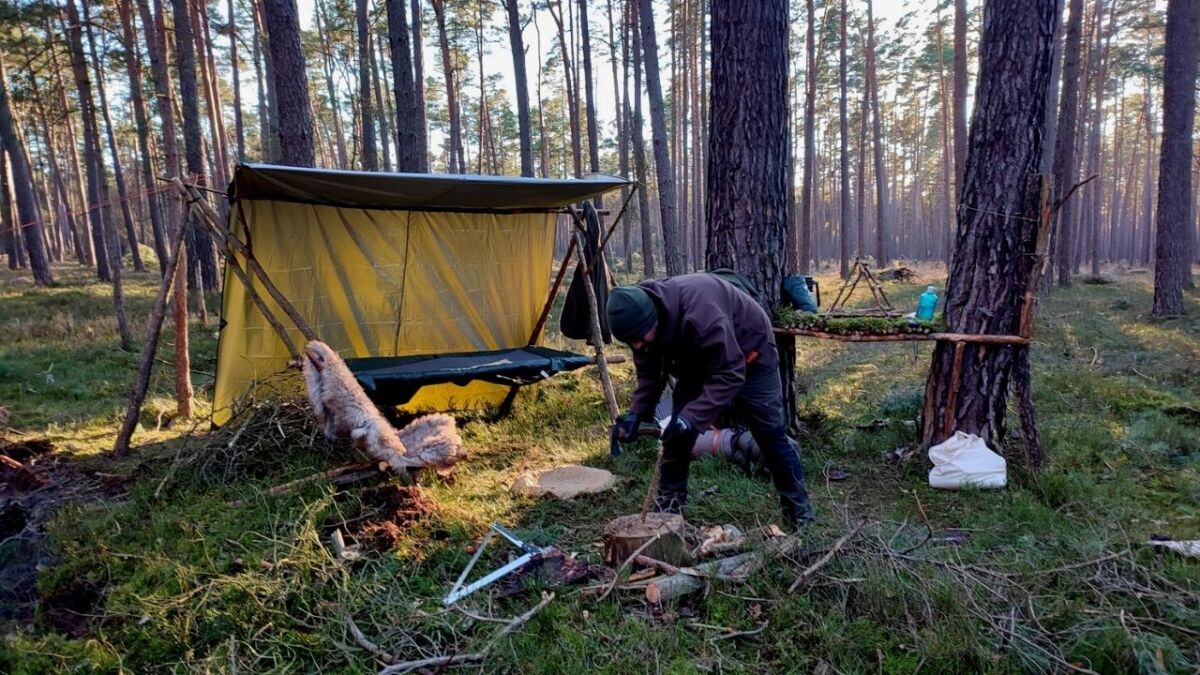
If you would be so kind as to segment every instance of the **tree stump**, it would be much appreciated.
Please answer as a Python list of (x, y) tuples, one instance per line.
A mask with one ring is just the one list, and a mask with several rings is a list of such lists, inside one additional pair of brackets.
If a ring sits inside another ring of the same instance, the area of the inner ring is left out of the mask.
[(656, 538), (640, 554), (675, 565), (685, 565), (690, 562), (689, 549), (685, 535), (686, 523), (679, 514), (647, 513), (643, 522), (641, 514), (626, 515), (615, 519), (606, 524), (603, 535), (603, 557), (606, 565), (614, 568), (621, 565), (640, 548)]

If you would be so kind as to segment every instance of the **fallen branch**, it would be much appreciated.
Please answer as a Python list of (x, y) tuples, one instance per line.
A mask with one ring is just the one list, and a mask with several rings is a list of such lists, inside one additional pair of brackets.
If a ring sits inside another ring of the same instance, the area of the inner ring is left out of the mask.
[(858, 534), (865, 525), (865, 521), (860, 521), (854, 528), (836, 541), (824, 555), (803, 571), (789, 587), (787, 592), (791, 593), (820, 569), (824, 566), (842, 549), (847, 542)]
[(435, 668), (443, 669), (453, 665), (461, 665), (474, 664), (483, 662), (488, 654), (502, 639), (518, 630), (551, 602), (555, 597), (554, 593), (543, 594), (541, 601), (531, 609), (507, 622), (507, 624), (491, 638), (481, 651), (473, 653), (451, 655), (424, 659), (393, 663), (379, 671), (378, 675), (398, 675), (424, 668)]
[(802, 549), (803, 539), (796, 534), (767, 541), (762, 549), (727, 558), (712, 561), (690, 568), (680, 568), (679, 573), (660, 579), (656, 579), (646, 586), (645, 595), (648, 601), (657, 604), (704, 588), (709, 578), (724, 581), (743, 581), (770, 557), (794, 555)]
[(633, 562), (648, 568), (652, 568), (664, 574), (670, 575), (679, 573), (679, 568), (666, 562), (655, 559), (648, 556), (639, 554), (635, 556)]
[(424, 668), (435, 668), (443, 669), (453, 665), (463, 665), (479, 663), (484, 660), (485, 655), (480, 653), (468, 653), (408, 661), (392, 664), (379, 671), (379, 675), (398, 675)]
[[(360, 462), (316, 473), (270, 488), (263, 493), (268, 496), (276, 496), (290, 492), (305, 485), (322, 480), (329, 480), (336, 485), (342, 485), (361, 481), (376, 475), (380, 472), (376, 462)], [(229, 506), (240, 507), (249, 503), (249, 498), (232, 501)]]
[(549, 604), (556, 597), (554, 592), (543, 594), (542, 600), (535, 606), (512, 620), (494, 636), (480, 653), (485, 656), (494, 647), (498, 644), (500, 640), (516, 631)]
[(754, 629), (741, 631), (733, 631), (717, 636), (708, 639), (709, 642), (713, 642), (740, 637), (745, 637), (761, 634), (769, 624), (769, 621), (764, 621), (761, 625)]
[(395, 657), (384, 650), (366, 637), (365, 635), (353, 620), (348, 613), (344, 618), (347, 628), (358, 645), (386, 664), (391, 664), (395, 662)]

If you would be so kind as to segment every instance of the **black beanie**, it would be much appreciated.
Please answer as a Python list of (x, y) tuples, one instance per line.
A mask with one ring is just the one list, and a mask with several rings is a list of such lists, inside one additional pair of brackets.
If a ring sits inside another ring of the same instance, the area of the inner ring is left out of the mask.
[(623, 342), (630, 343), (643, 339), (657, 321), (657, 314), (653, 301), (643, 289), (637, 286), (620, 286), (612, 290), (607, 303), (607, 313), (611, 330), (614, 337)]

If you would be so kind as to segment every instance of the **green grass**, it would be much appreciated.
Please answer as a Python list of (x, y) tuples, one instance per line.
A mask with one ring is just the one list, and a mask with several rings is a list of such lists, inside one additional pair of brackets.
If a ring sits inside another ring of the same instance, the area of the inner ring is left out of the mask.
[[(805, 467), (819, 519), (804, 535), (824, 547), (865, 517), (865, 532), (795, 595), (785, 591), (806, 561), (775, 560), (743, 585), (714, 583), (706, 595), (656, 613), (635, 599), (596, 601), (563, 587), (549, 607), (489, 653), (488, 671), (553, 672), (806, 672), (833, 666), (829, 672), (1043, 672), (1061, 667), (1059, 658), (1104, 672), (1189, 672), (1200, 659), (1200, 563), (1143, 546), (1150, 534), (1194, 540), (1200, 528), (1200, 302), (1191, 294), (1185, 319), (1149, 320), (1150, 290), (1140, 278), (1113, 276), (1113, 284), (1086, 284), (1047, 295), (1040, 308), (1033, 352), (1035, 395), (1049, 466), (1034, 477), (1011, 465), (1008, 489), (941, 493), (927, 488), (923, 459), (896, 466), (884, 455), (911, 441), (931, 347), (927, 343), (862, 345), (799, 339), (798, 362)], [(356, 489), (341, 493), (320, 484), (274, 499), (261, 494), (270, 486), (355, 458), (302, 433), (257, 444), (258, 455), (215, 454), (208, 467), (239, 461), (232, 473), (176, 462), (228, 437), (192, 434), (182, 421), (155, 432), (157, 414), (171, 410), (171, 364), (159, 365), (132, 459), (117, 463), (99, 454), (110, 446), (137, 356), (118, 349), (107, 288), (61, 270), (62, 287), (34, 290), (6, 272), (0, 278), (0, 404), (10, 408), (15, 430), (49, 436), (85, 467), (132, 476), (127, 499), (63, 508), (48, 527), (57, 562), (40, 573), (39, 588), (46, 595), (86, 578), (105, 591), (89, 634), (69, 639), (50, 630), (44, 610), (31, 626), (6, 625), (0, 655), (2, 672), (274, 672), (362, 672), (379, 666), (345, 629), (347, 613), (375, 643), (410, 658), (480, 649), (500, 627), (441, 609), (440, 600), (490, 521), (504, 522), (529, 539), (593, 558), (604, 522), (638, 509), (649, 478), (654, 452), (646, 442), (613, 459), (607, 455), (607, 409), (593, 371), (562, 375), (522, 394), (512, 415), (494, 424), (471, 418), (462, 428), (472, 454), (448, 483), (426, 477), (420, 483), (438, 509), (412, 527), (397, 549), (347, 566), (328, 553), (327, 529), (356, 512)], [(694, 464), (689, 521), (752, 526), (779, 518), (771, 484), (714, 460)], [(623, 478), (616, 492), (568, 503), (511, 496), (506, 487), (521, 472), (570, 461), (608, 468)], [(211, 327), (192, 325), (193, 368), (201, 402), (206, 399), (215, 348)], [(465, 602), (475, 612), (514, 617), (536, 602), (532, 595), (504, 600), (481, 594)], [(140, 334), (156, 285), (150, 274), (128, 280), (132, 323)], [(886, 286), (897, 308), (914, 306), (926, 280)], [(966, 543), (926, 542), (926, 518), (933, 531), (965, 530)], [(622, 402), (631, 394), (633, 370), (623, 365), (614, 371)], [(690, 624), (745, 630), (768, 626), (755, 636), (713, 641), (722, 631)], [(824, 480), (827, 465), (850, 473), (843, 483)], [(502, 563), (500, 545), (480, 565)]]

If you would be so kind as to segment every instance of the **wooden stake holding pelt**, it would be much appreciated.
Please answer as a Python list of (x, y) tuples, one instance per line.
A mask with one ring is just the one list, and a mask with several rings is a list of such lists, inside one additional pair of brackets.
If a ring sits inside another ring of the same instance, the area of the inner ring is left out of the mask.
[(619, 566), (641, 549), (640, 553), (650, 558), (676, 565), (690, 564), (689, 546), (686, 537), (687, 524), (681, 515), (655, 512), (649, 512), (661, 469), (663, 451), (660, 444), (653, 474), (640, 513), (618, 517), (607, 524), (603, 534), (603, 556), (606, 564), (613, 567)]

